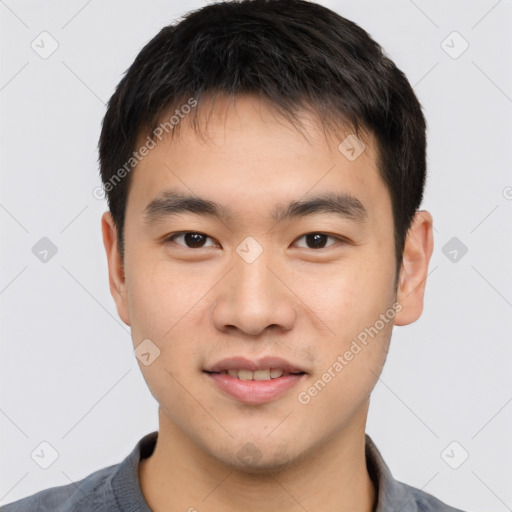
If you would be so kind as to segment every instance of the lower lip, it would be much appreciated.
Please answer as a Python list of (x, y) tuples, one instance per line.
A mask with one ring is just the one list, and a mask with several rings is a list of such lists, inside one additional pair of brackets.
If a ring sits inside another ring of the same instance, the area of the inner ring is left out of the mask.
[(242, 380), (232, 377), (228, 374), (210, 373), (205, 372), (209, 378), (211, 378), (219, 388), (232, 397), (243, 403), (252, 404), (261, 404), (276, 399), (288, 390), (299, 383), (306, 374), (296, 375), (289, 374), (278, 378), (260, 381), (254, 380)]

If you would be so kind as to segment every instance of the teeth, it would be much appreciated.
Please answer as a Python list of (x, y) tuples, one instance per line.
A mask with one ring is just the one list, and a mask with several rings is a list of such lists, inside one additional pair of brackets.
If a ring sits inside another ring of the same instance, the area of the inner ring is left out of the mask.
[(252, 380), (253, 378), (253, 372), (248, 370), (238, 370), (238, 378), (241, 380)]
[(281, 377), (285, 373), (280, 369), (275, 368), (273, 369), (261, 370), (253, 371), (242, 369), (231, 369), (227, 372), (231, 377), (240, 379), (241, 380), (255, 380), (260, 381), (273, 379)]
[(270, 380), (271, 378), (270, 370), (258, 370), (254, 372), (254, 377), (253, 375), (254, 380)]

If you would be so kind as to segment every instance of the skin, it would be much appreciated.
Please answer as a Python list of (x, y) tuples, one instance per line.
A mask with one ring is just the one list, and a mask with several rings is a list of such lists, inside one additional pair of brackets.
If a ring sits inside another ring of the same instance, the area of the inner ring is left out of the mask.
[[(110, 288), (121, 319), (131, 327), (134, 348), (149, 337), (161, 353), (148, 367), (138, 362), (144, 377), (159, 406), (159, 436), (153, 456), (142, 461), (138, 469), (142, 492), (153, 511), (251, 512), (265, 510), (371, 512), (377, 494), (366, 467), (364, 446), (369, 397), (385, 362), (393, 325), (409, 325), (421, 316), (428, 265), (433, 250), (432, 217), (426, 210), (417, 213), (408, 234), (398, 286), (395, 290), (395, 260), (391, 195), (377, 172), (375, 140), (368, 135), (365, 151), (352, 162), (337, 149), (350, 130), (326, 135), (313, 115), (303, 113), (309, 143), (292, 125), (277, 117), (270, 106), (250, 96), (239, 96), (233, 106), (218, 98), (208, 120), (206, 140), (202, 141), (184, 119), (178, 135), (158, 143), (133, 172), (126, 208), (124, 269), (117, 245), (115, 224), (109, 211), (102, 216), (102, 233), (108, 261)], [(268, 355), (280, 356), (309, 372), (298, 385), (272, 401), (257, 405), (238, 402), (218, 389), (202, 370), (223, 358), (237, 355), (253, 359)], [(332, 214), (323, 213), (275, 222), (269, 217), (274, 205), (332, 191), (349, 193), (359, 199), (368, 212), (363, 223)], [(144, 208), (164, 190), (172, 188), (226, 205), (235, 213), (230, 220), (188, 213), (167, 217), (151, 225), (144, 222)], [(307, 405), (299, 402), (298, 393), (309, 389), (346, 350), (361, 331), (375, 323), (397, 301), (402, 308)], [(264, 251), (253, 263), (246, 263), (235, 250), (248, 235), (254, 238)], [(205, 247), (188, 248), (183, 237), (163, 240), (177, 232), (205, 233)], [(328, 233), (324, 248), (310, 248), (304, 236), (309, 233)], [(260, 454), (248, 463), (237, 456), (240, 450), (250, 441)], [(201, 122), (207, 117), (199, 110)]]

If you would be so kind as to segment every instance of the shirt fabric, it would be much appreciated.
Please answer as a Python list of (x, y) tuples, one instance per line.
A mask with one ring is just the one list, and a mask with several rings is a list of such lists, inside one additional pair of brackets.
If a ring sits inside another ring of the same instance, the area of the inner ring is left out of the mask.
[[(159, 431), (155, 431), (146, 435), (138, 442), (133, 450), (121, 463), (104, 468), (92, 473), (83, 479), (73, 483), (44, 490), (1, 507), (2, 512), (151, 512), (141, 490), (138, 475), (139, 460), (150, 456), (153, 452)], [(374, 512), (463, 512), (449, 506), (427, 493), (395, 480), (377, 448), (367, 433), (365, 439), (367, 468), (370, 476), (375, 485), (377, 498)]]

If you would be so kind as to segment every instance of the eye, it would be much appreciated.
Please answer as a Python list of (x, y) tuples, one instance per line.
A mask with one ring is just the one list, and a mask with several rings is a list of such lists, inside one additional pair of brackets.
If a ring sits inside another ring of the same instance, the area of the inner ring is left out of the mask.
[[(315, 249), (321, 249), (327, 247), (329, 247), (338, 241), (342, 241), (341, 239), (322, 233), (310, 233), (302, 236), (297, 240), (305, 239), (305, 245), (297, 245), (300, 247)], [(336, 242), (326, 245), (327, 241), (330, 238)]]
[(196, 232), (181, 232), (175, 234), (168, 237), (165, 241), (173, 241), (184, 247), (191, 248), (213, 247), (216, 245), (213, 243), (210, 245), (206, 245), (206, 241), (209, 240), (213, 241), (212, 238), (202, 233)]

